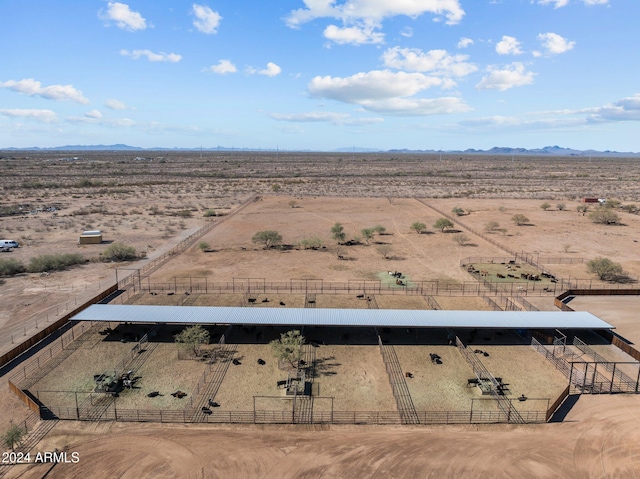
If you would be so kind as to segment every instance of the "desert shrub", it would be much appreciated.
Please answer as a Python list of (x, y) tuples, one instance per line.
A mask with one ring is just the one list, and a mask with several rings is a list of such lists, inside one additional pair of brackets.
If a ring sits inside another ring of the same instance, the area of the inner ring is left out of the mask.
[(566, 204), (564, 203), (558, 203), (556, 206), (556, 208), (560, 211), (564, 211), (566, 208)]
[(206, 252), (209, 250), (210, 250), (210, 244), (207, 242), (203, 241), (198, 244), (198, 247), (201, 251)]
[(13, 276), (17, 274), (23, 273), (27, 270), (23, 263), (15, 259), (11, 258), (12, 259), (0, 259), (0, 276)]
[(116, 262), (131, 261), (139, 258), (135, 248), (134, 247), (125, 245), (121, 243), (113, 243), (99, 256), (102, 261), (109, 262), (107, 261)]
[(465, 246), (469, 243), (470, 239), (466, 234), (462, 233), (458, 233), (452, 236), (455, 243), (461, 246)]
[(545, 202), (540, 205), (540, 208), (544, 210), (544, 211), (548, 210), (551, 206), (551, 204), (547, 202)]
[(205, 217), (215, 217), (216, 215), (216, 214), (215, 210), (211, 209), (207, 209), (203, 215)]
[(311, 237), (313, 238), (306, 238), (301, 240), (300, 243), (300, 247), (302, 247), (302, 249), (316, 249), (321, 248), (323, 243), (321, 239), (316, 237)]
[(625, 205), (622, 205), (620, 208), (624, 211), (631, 214), (637, 214), (639, 211), (639, 209), (637, 205), (633, 204), (629, 204)]
[(500, 226), (498, 222), (496, 221), (490, 221), (485, 225), (484, 230), (484, 231), (488, 233), (492, 233), (498, 230)]
[(458, 216), (461, 216), (465, 214), (465, 210), (459, 207), (454, 207), (452, 210), (452, 212)]
[(3, 433), (1, 437), (2, 443), (5, 447), (9, 448), (14, 452), (16, 446), (20, 444), (26, 433), (25, 429), (17, 425), (12, 423), (10, 427), (5, 431)]
[(380, 245), (377, 249), (378, 253), (385, 259), (390, 259), (393, 249), (391, 245), (387, 244), (382, 244), (384, 245)]
[(613, 281), (613, 282), (628, 278), (627, 274), (623, 270), (622, 266), (618, 263), (614, 262), (608, 258), (599, 257), (595, 259), (587, 262), (587, 268), (588, 272), (595, 274), (603, 281)]
[(182, 218), (191, 218), (193, 215), (192, 211), (185, 209), (186, 210), (181, 210), (175, 213), (174, 215)]
[(619, 224), (620, 218), (617, 213), (610, 208), (601, 207), (596, 210), (592, 212), (588, 215), (590, 220), (594, 223), (599, 224), (611, 225), (614, 224)]
[(82, 255), (75, 253), (77, 254), (57, 254), (41, 255), (30, 259), (27, 269), (29, 272), (33, 273), (64, 270), (72, 266), (85, 263), (87, 260)]
[(521, 226), (526, 224), (530, 221), (529, 220), (525, 215), (521, 214), (516, 214), (511, 218), (517, 226)]
[(377, 225), (374, 227), (374, 231), (378, 234), (381, 235), (385, 233), (387, 228), (381, 225)]

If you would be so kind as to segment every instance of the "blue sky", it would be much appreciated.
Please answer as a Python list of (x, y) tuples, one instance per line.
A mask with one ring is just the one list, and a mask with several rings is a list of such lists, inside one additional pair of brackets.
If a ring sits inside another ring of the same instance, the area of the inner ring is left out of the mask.
[(155, 0), (105, 1), (83, 0), (0, 0), (3, 34), (0, 43), (0, 148), (121, 143), (143, 147), (226, 147), (291, 150), (331, 150), (343, 147), (395, 148), (447, 150), (501, 146), (534, 148), (555, 145), (579, 149), (640, 151), (640, 2), (636, 0), (288, 0), (266, 1), (224, 0), (199, 3)]

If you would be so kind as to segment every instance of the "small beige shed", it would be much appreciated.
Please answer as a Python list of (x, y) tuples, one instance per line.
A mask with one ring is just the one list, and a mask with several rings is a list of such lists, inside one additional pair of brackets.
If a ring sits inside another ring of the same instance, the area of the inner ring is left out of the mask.
[(101, 230), (91, 230), (89, 231), (84, 231), (80, 236), (78, 240), (78, 244), (98, 244), (102, 243), (102, 234)]

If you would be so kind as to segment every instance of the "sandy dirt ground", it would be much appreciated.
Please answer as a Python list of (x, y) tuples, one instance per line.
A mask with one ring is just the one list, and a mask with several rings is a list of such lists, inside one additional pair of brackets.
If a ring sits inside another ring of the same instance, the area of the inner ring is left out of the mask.
[[(321, 428), (272, 426), (214, 427), (141, 424), (88, 424), (60, 423), (40, 444), (41, 451), (67, 447), (69, 453), (76, 452), (79, 458), (77, 464), (58, 464), (49, 473), (48, 478), (100, 478), (123, 477), (150, 478), (345, 478), (349, 477), (394, 478), (490, 477), (503, 478), (631, 478), (640, 476), (640, 397), (628, 395), (609, 396), (581, 396), (563, 423), (526, 426), (366, 427), (325, 427)], [(15, 466), (7, 477), (41, 478), (51, 465)]]

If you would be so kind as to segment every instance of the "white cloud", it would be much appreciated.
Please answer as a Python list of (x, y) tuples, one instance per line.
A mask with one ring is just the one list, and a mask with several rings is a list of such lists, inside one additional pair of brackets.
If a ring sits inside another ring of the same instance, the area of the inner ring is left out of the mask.
[(103, 117), (102, 113), (98, 110), (97, 109), (93, 109), (88, 112), (84, 113), (87, 118), (97, 119), (101, 119)]
[(546, 49), (548, 54), (560, 54), (566, 52), (574, 48), (575, 42), (573, 41), (569, 41), (561, 36), (557, 34), (553, 33), (545, 33), (543, 34), (539, 34), (537, 38), (542, 43), (542, 47)]
[(503, 36), (501, 41), (496, 44), (496, 52), (501, 55), (506, 55), (510, 54), (513, 55), (518, 55), (523, 53), (520, 47), (520, 43), (515, 37), (507, 36)]
[(193, 4), (192, 11), (196, 18), (194, 19), (193, 24), (196, 28), (199, 31), (206, 34), (213, 34), (217, 33), (217, 30), (223, 17), (218, 12), (214, 11), (209, 7), (205, 5)]
[(11, 80), (4, 82), (0, 82), (0, 88), (7, 88), (13, 91), (25, 94), (29, 96), (39, 96), (46, 99), (58, 101), (71, 101), (83, 104), (88, 104), (89, 100), (83, 96), (82, 92), (76, 89), (71, 85), (54, 85), (43, 87), (40, 82), (33, 79), (25, 79), (17, 81)]
[(272, 77), (276, 76), (280, 74), (282, 70), (281, 69), (278, 65), (272, 62), (268, 62), (266, 68), (261, 70), (257, 71), (258, 74), (263, 75), (270, 77)]
[(307, 87), (312, 96), (331, 99), (347, 103), (360, 103), (371, 100), (383, 100), (398, 97), (407, 97), (434, 86), (443, 86), (444, 80), (434, 76), (428, 76), (421, 73), (392, 72), (388, 70), (378, 70), (367, 72), (361, 72), (346, 78), (326, 76), (322, 77), (318, 76), (313, 78)]
[(451, 55), (445, 50), (432, 50), (425, 52), (419, 49), (394, 47), (386, 50), (381, 57), (385, 66), (401, 70), (405, 70), (419, 72), (431, 72), (436, 75), (455, 76), (465, 76), (477, 70), (476, 66), (465, 61), (469, 58), (467, 55)]
[(458, 43), (457, 46), (457, 48), (462, 49), (474, 44), (474, 40), (471, 39), (466, 37), (462, 37)]
[(434, 86), (449, 87), (454, 83), (450, 80), (418, 73), (394, 72), (387, 70), (362, 72), (346, 78), (325, 76), (313, 78), (308, 86), (309, 91), (312, 96), (320, 98), (326, 98), (350, 104), (358, 104), (366, 110), (394, 115), (424, 115), (465, 111), (470, 108), (459, 99), (452, 97), (430, 99), (408, 98)]
[(238, 72), (236, 66), (229, 60), (225, 59), (221, 59), (217, 64), (210, 67), (205, 70), (210, 71), (214, 73), (223, 75), (225, 74)]
[(269, 115), (273, 120), (284, 121), (297, 123), (324, 122), (342, 126), (359, 126), (379, 123), (384, 121), (383, 119), (378, 117), (360, 118), (353, 118), (350, 114), (333, 112), (315, 112), (288, 114), (273, 113)]
[(543, 5), (550, 4), (554, 5), (554, 8), (560, 8), (568, 5), (569, 4), (569, 0), (538, 0), (538, 3)]
[(376, 44), (383, 43), (384, 39), (384, 35), (385, 34), (373, 31), (376, 26), (367, 26), (361, 27), (357, 26), (340, 28), (334, 25), (329, 25), (323, 32), (324, 37), (338, 44), (351, 44), (355, 45), (368, 44)]
[(131, 11), (127, 4), (116, 2), (109, 2), (107, 6), (107, 12), (99, 11), (99, 17), (108, 22), (114, 22), (119, 28), (131, 31), (142, 30), (147, 28), (146, 20), (137, 12)]
[[(570, 0), (538, 0), (538, 4), (546, 5), (549, 4), (553, 5), (555, 9), (567, 6), (570, 2)], [(582, 0), (582, 3), (588, 6), (597, 5), (608, 5), (610, 0)]]
[(142, 57), (146, 57), (148, 61), (153, 62), (170, 62), (174, 63), (178, 62), (182, 59), (181, 55), (173, 53), (165, 53), (163, 52), (155, 53), (147, 49), (141, 50), (137, 50), (129, 51), (124, 49), (119, 52), (123, 56), (127, 56), (135, 60), (137, 60)]
[(504, 91), (517, 86), (522, 86), (532, 84), (534, 80), (534, 73), (525, 71), (525, 67), (523, 63), (519, 62), (514, 62), (502, 69), (494, 67), (488, 67), (489, 75), (482, 78), (481, 82), (476, 85), (476, 88), (480, 90), (487, 89), (496, 89)]
[(494, 116), (484, 117), (461, 121), (458, 125), (471, 130), (503, 130), (507, 128), (533, 130), (548, 129), (556, 131), (562, 128), (573, 128), (585, 124), (584, 119), (572, 116), (563, 116), (562, 112), (553, 112), (553, 116), (548, 116), (544, 113), (539, 115), (536, 113), (519, 116), (502, 116), (498, 115)]
[(464, 15), (464, 11), (461, 7), (458, 0), (396, 0), (392, 1), (376, 0), (346, 0), (342, 5), (336, 5), (336, 0), (303, 0), (306, 8), (297, 9), (290, 12), (289, 16), (285, 19), (288, 26), (294, 28), (318, 18), (330, 18), (339, 19), (346, 23), (352, 23), (360, 21), (378, 23), (385, 18), (402, 15), (416, 18), (425, 13), (430, 13), (439, 17), (444, 17), (449, 25), (459, 23)]
[(410, 27), (405, 27), (400, 33), (401, 36), (408, 38), (413, 37), (413, 35), (414, 33), (412, 28)]
[(367, 101), (360, 103), (364, 108), (371, 111), (390, 115), (405, 116), (421, 116), (441, 114), (448, 114), (471, 111), (472, 109), (459, 98), (455, 97), (440, 97), (442, 98), (427, 99), (395, 98), (379, 101)]
[(105, 102), (105, 106), (110, 109), (115, 110), (124, 110), (128, 109), (127, 105), (123, 102), (118, 100), (112, 99), (110, 99)]
[(51, 110), (27, 109), (0, 109), (0, 114), (9, 117), (13, 118), (28, 119), (34, 120), (39, 122), (50, 123), (57, 121), (57, 117), (55, 113)]
[(631, 97), (624, 98), (612, 104), (609, 104), (602, 107), (593, 108), (584, 110), (584, 112), (589, 114), (588, 121), (593, 122), (608, 122), (631, 121), (640, 121), (640, 94), (636, 94)]

